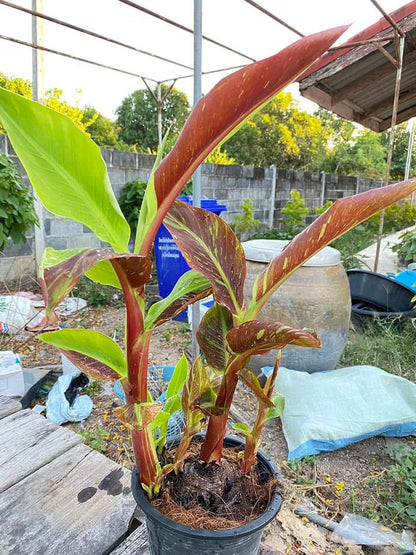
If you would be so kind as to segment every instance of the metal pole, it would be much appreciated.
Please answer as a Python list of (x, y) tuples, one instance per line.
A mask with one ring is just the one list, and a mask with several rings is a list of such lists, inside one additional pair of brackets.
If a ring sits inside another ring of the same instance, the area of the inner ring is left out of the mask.
[(322, 171), (321, 174), (321, 197), (320, 201), (321, 207), (324, 205), (325, 201), (326, 183), (326, 175), (324, 171)]
[[(197, 104), (201, 97), (202, 61), (202, 0), (194, 0), (194, 91), (193, 106)], [(198, 301), (192, 305), (192, 357), (194, 361), (199, 355), (199, 348), (196, 337), (196, 331), (200, 321), (200, 305)], [(193, 205), (197, 207), (201, 207), (201, 168), (198, 169), (193, 176)]]
[[(394, 142), (394, 138), (400, 91), (402, 71), (405, 39), (402, 35), (399, 40), (399, 58), (398, 60), (399, 64), (396, 73), (396, 81), (391, 124), (389, 140), (388, 155), (387, 159), (384, 186), (388, 185), (390, 179), (390, 175)], [(382, 211), (380, 215), (380, 220), (376, 246), (376, 248), (373, 271), (377, 272), (380, 253), (381, 243), (384, 224), (384, 211)]]
[(277, 172), (276, 167), (274, 164), (269, 167), (272, 171), (272, 183), (271, 198), (270, 202), (269, 221), (269, 228), (273, 230), (274, 224), (274, 220), (275, 202), (276, 196), (277, 176)]
[(409, 132), (409, 137), (407, 155), (405, 170), (404, 178), (406, 181), (409, 177), (412, 158), (413, 150), (414, 134), (415, 120), (413, 117), (409, 122), (410, 125), (408, 126)]
[[(34, 207), (39, 221), (39, 226), (35, 226), (34, 231), (34, 252), (37, 268), (39, 267), (45, 246), (44, 225), (44, 216), (43, 207), (35, 191), (33, 190)], [(38, 49), (34, 48), (32, 50), (32, 97), (34, 101), (38, 101), (43, 98), (43, 79), (39, 77), (43, 75), (43, 52), (40, 58)], [(35, 47), (38, 43), (38, 39), (43, 43), (43, 30), (41, 24), (39, 27), (39, 38), (38, 35), (38, 22), (36, 16), (32, 16), (32, 42)], [(32, 0), (32, 9), (35, 11), (42, 11), (42, 0)]]
[(161, 89), (161, 85), (162, 84), (158, 83), (157, 88), (157, 115), (158, 137), (158, 142), (159, 148), (162, 143), (162, 106)]

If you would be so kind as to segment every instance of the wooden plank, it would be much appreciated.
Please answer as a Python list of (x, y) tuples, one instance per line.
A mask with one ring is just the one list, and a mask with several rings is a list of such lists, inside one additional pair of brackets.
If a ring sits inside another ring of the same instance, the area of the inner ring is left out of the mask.
[(22, 409), (20, 402), (12, 398), (4, 396), (0, 396), (0, 419), (1, 419)]
[(135, 506), (130, 490), (131, 473), (97, 452), (93, 451), (84, 445), (78, 444), (66, 452), (21, 481), (0, 494), (0, 553), (15, 553), (21, 555), (101, 555), (117, 544), (127, 531)]
[(146, 525), (143, 517), (143, 522), (117, 547), (111, 551), (111, 555), (149, 555), (150, 553), (148, 542), (148, 538), (147, 534)]
[(83, 438), (78, 434), (61, 427), (40, 415), (26, 409), (10, 415), (0, 421), (0, 493), (48, 463), (75, 445), (83, 442)]

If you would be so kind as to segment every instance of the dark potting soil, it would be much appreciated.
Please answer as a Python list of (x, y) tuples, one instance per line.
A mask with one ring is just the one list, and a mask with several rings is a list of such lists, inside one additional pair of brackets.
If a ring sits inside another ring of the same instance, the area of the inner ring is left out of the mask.
[[(238, 457), (238, 453), (242, 448), (224, 448), (221, 465), (202, 463), (199, 459), (200, 446), (196, 441), (191, 447), (189, 455), (185, 462), (183, 470), (176, 475), (172, 473), (165, 477), (159, 497), (151, 501), (152, 505), (169, 518), (192, 528), (213, 529), (227, 529), (243, 525), (259, 517), (268, 508), (274, 492), (277, 487), (280, 494), (279, 481), (266, 477), (254, 466), (247, 475), (242, 475)], [(172, 458), (167, 454), (167, 461)]]

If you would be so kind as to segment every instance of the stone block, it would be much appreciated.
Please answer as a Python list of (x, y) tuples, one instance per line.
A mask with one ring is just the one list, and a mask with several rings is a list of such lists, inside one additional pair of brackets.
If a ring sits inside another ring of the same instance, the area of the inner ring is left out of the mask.
[(115, 151), (108, 149), (101, 149), (101, 154), (106, 165), (110, 167), (113, 165), (113, 158), (112, 160), (113, 152)]
[(254, 178), (254, 167), (250, 166), (243, 166), (242, 169), (242, 176), (245, 178), (250, 179)]
[(30, 256), (12, 257), (8, 258), (0, 257), (0, 280), (7, 282), (10, 282), (18, 280), (20, 284), (24, 282), (24, 277), (35, 276), (36, 268), (34, 257)]
[(15, 244), (12, 240), (9, 240), (8, 245), (4, 249), (2, 253), (2, 257), (14, 257), (27, 256), (33, 254), (33, 246), (34, 242), (33, 237), (28, 237), (24, 243)]
[(69, 237), (75, 234), (78, 234), (82, 232), (83, 226), (82, 224), (68, 219), (62, 218), (57, 219), (50, 219), (50, 235), (53, 236), (60, 236), (58, 235)]
[(100, 248), (100, 242), (98, 238), (94, 234), (90, 233), (91, 234), (83, 233), (85, 234), (73, 235), (68, 238), (68, 248)]
[(69, 242), (70, 238), (63, 236), (49, 236), (45, 238), (45, 247), (50, 247), (56, 250), (64, 250), (70, 248), (69, 246)]
[(137, 159), (137, 168), (140, 169), (145, 169), (150, 170), (153, 168), (156, 158), (156, 156), (143, 153), (138, 153), (137, 155), (136, 153)]
[(138, 168), (138, 161), (136, 153), (117, 151), (113, 151), (112, 159), (114, 167), (131, 168)]
[(126, 179), (126, 174), (127, 170), (126, 168), (114, 167), (110, 167), (112, 168), (108, 168), (108, 172), (109, 178), (113, 188), (116, 189), (123, 185), (128, 181), (130, 180)]
[(234, 178), (238, 178), (242, 177), (243, 170), (242, 166), (232, 165), (214, 165), (214, 171), (215, 175), (220, 176), (224, 176), (230, 178), (230, 177)]

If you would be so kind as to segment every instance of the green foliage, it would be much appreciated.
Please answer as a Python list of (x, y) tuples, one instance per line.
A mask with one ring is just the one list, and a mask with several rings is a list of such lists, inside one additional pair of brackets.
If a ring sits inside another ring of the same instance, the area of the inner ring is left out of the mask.
[(339, 363), (339, 367), (357, 366), (363, 363), (377, 367), (396, 375), (414, 381), (415, 377), (414, 336), (415, 331), (409, 320), (406, 326), (399, 327), (392, 321), (372, 321), (367, 324), (352, 325), (349, 332), (347, 342)]
[(411, 263), (416, 262), (416, 232), (415, 230), (409, 231), (403, 234), (399, 238), (400, 242), (393, 246), (392, 250), (398, 254), (399, 259), (403, 261), (406, 265)]
[[(42, 334), (42, 340), (58, 348), (90, 377), (111, 380), (123, 377), (121, 384), (125, 389), (127, 404), (115, 410), (118, 418), (131, 429), (135, 455), (142, 485), (150, 497), (159, 492), (164, 474), (181, 471), (191, 439), (200, 429), (205, 415), (210, 420), (200, 458), (207, 463), (221, 461), (223, 439), (226, 432), (229, 411), (238, 380), (242, 380), (258, 400), (256, 421), (247, 439), (241, 465), (242, 472), (247, 474), (255, 460), (261, 432), (268, 417), (283, 409), (282, 399), (275, 403), (274, 388), (280, 357), (263, 388), (255, 375), (244, 369), (249, 357), (287, 346), (319, 347), (320, 341), (315, 332), (257, 319), (265, 303), (290, 275), (331, 240), (389, 204), (412, 193), (416, 188), (416, 181), (398, 184), (334, 204), (308, 232), (297, 236), (287, 247), (283, 255), (272, 260), (263, 276), (254, 283), (252, 299), (246, 302), (244, 291), (245, 256), (242, 246), (225, 222), (214, 214), (174, 201), (193, 172), (219, 144), (293, 78), (300, 74), (340, 36), (342, 29), (338, 28), (304, 38), (285, 51), (248, 67), (225, 79), (198, 104), (186, 124), (187, 131), (164, 160), (160, 149), (144, 196), (134, 252), (129, 251), (129, 227), (110, 188), (108, 176), (98, 148), (88, 137), (59, 114), (0, 89), (0, 116), (37, 192), (50, 211), (86, 224), (100, 240), (110, 244), (113, 249), (82, 249), (60, 252), (48, 248), (41, 264), (41, 278), (48, 314), (67, 295), (85, 272), (102, 282), (121, 286), (126, 302), (126, 354), (112, 338), (93, 330), (67, 329)], [(201, 321), (197, 336), (203, 354), (188, 370), (184, 356), (178, 379), (168, 392), (169, 407), (153, 402), (148, 393), (148, 355), (153, 331), (189, 305), (212, 293), (216, 302)], [(145, 308), (145, 287), (150, 278), (150, 254), (156, 232), (163, 220), (193, 270), (182, 276), (169, 296)], [(161, 431), (167, 417), (160, 413), (172, 414), (179, 406), (188, 417), (175, 460), (163, 467), (157, 457), (153, 426), (159, 418)], [(178, 392), (185, 381), (181, 401)]]
[(282, 168), (309, 170), (319, 170), (326, 154), (328, 134), (320, 119), (300, 110), (297, 101), (293, 99), (291, 93), (280, 93), (228, 140), (225, 146), (227, 153), (240, 164), (266, 167), (272, 164)]
[[(281, 212), (283, 216), (279, 229), (272, 229), (260, 233), (255, 236), (256, 239), (266, 239), (289, 240), (306, 227), (305, 218), (310, 212), (309, 208), (306, 207), (304, 199), (302, 199), (299, 191), (293, 190), (290, 193), (290, 199), (282, 209)], [(329, 208), (326, 203), (326, 208)]]
[(237, 215), (231, 225), (235, 232), (239, 238), (242, 234), (250, 234), (261, 222), (258, 220), (254, 219), (254, 209), (252, 200), (250, 198), (246, 198), (244, 203), (240, 206), (244, 213), (241, 215)]
[(75, 429), (76, 432), (84, 438), (84, 443), (91, 448), (101, 453), (105, 452), (107, 447), (106, 442), (109, 436), (109, 432), (104, 428), (100, 426), (92, 429)]
[(25, 234), (31, 231), (32, 227), (38, 223), (38, 221), (33, 204), (33, 198), (27, 187), (24, 184), (18, 172), (17, 167), (6, 155), (0, 152), (0, 252), (2, 252), (7, 245), (10, 237), (16, 244), (26, 241)]
[[(124, 99), (116, 111), (117, 115), (117, 123), (120, 127), (119, 139), (126, 143), (137, 145), (141, 151), (151, 150), (156, 152), (158, 148), (157, 105), (151, 93), (146, 88), (135, 91)], [(188, 100), (185, 94), (173, 88), (163, 103), (162, 114), (162, 133), (164, 137), (169, 129), (169, 146), (171, 147), (183, 126), (190, 110)], [(161, 84), (162, 97), (167, 92), (168, 86)], [(157, 97), (157, 87), (153, 92)]]
[(366, 178), (377, 179), (384, 178), (386, 169), (387, 147), (381, 135), (369, 130), (357, 131), (356, 126), (352, 123), (332, 113), (320, 108), (316, 113), (328, 133), (328, 147), (327, 154), (323, 160), (320, 169), (328, 173), (351, 176), (359, 175)]
[[(390, 177), (394, 180), (399, 180), (404, 178), (408, 152), (409, 142), (409, 137), (408, 124), (404, 123), (399, 125), (395, 128), (391, 170)], [(413, 141), (413, 149), (409, 173), (409, 177), (414, 177), (416, 174), (416, 169), (415, 165), (416, 159), (416, 143)], [(381, 142), (387, 149), (390, 139), (390, 130), (381, 133)]]
[(229, 156), (227, 152), (222, 150), (221, 147), (218, 147), (206, 158), (205, 163), (209, 163), (223, 165), (231, 165), (235, 164), (235, 159)]
[[(364, 515), (376, 521), (380, 521), (391, 528), (400, 530), (405, 529), (414, 529), (416, 525), (416, 450), (405, 446), (400, 447), (386, 451), (393, 461), (383, 473), (367, 482), (363, 482), (353, 493), (353, 509), (358, 503)], [(363, 487), (368, 495), (364, 497)]]
[(102, 389), (101, 385), (98, 381), (94, 380), (87, 385), (82, 389), (82, 393), (84, 393), (88, 395), (93, 396), (97, 395)]
[(306, 207), (304, 199), (302, 199), (299, 191), (293, 190), (290, 193), (290, 199), (281, 211), (283, 215), (282, 222), (282, 229), (293, 237), (303, 229), (306, 227), (305, 218), (309, 213), (309, 208)]
[(137, 179), (126, 183), (126, 184), (122, 187), (118, 201), (121, 209), (132, 230), (132, 235), (135, 235), (140, 211), (147, 185), (147, 183), (139, 179)]
[(101, 114), (92, 106), (85, 106), (83, 112), (82, 122), (88, 126), (88, 132), (94, 142), (102, 148), (115, 148), (118, 143), (118, 129), (115, 123)]
[(92, 281), (86, 277), (82, 277), (75, 287), (72, 289), (75, 296), (87, 300), (89, 306), (97, 307), (120, 306), (122, 300), (117, 290), (108, 285), (104, 285)]
[(368, 222), (365, 222), (335, 240), (330, 246), (336, 249), (340, 252), (342, 264), (346, 270), (355, 268), (359, 268), (364, 264), (357, 254), (357, 253), (371, 245), (376, 239), (377, 233)]

